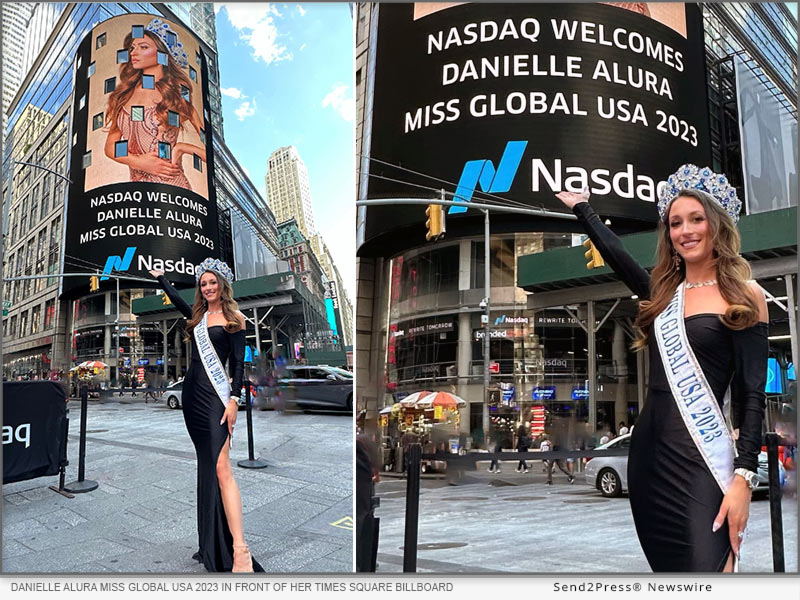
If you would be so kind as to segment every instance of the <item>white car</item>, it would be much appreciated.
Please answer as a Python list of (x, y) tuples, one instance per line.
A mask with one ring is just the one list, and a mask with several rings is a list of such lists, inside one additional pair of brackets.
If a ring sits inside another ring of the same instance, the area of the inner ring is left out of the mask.
[[(623, 491), (627, 491), (627, 469), (628, 455), (622, 456), (600, 456), (589, 459), (585, 466), (585, 472), (586, 482), (600, 491), (604, 497), (618, 497)], [(624, 434), (605, 444), (598, 446), (596, 450), (609, 449), (629, 448), (631, 434)]]
[[(610, 497), (617, 497), (623, 492), (627, 492), (627, 469), (628, 455), (623, 456), (595, 457), (590, 459), (585, 466), (586, 482), (600, 491), (603, 496)], [(768, 464), (767, 453), (762, 451), (759, 455), (759, 463), (756, 480), (757, 484), (754, 492), (768, 492)], [(629, 448), (631, 434), (626, 434), (598, 447), (597, 450), (615, 448)], [(783, 465), (778, 461), (779, 477), (779, 483), (781, 487), (785, 484), (786, 477)]]

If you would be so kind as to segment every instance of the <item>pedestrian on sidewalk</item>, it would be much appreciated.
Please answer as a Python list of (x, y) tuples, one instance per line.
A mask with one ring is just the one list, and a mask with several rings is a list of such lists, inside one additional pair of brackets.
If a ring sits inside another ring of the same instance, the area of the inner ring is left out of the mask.
[[(517, 451), (521, 453), (527, 452), (529, 450), (531, 442), (528, 432), (524, 424), (520, 424), (517, 434)], [(525, 471), (523, 472), (528, 474), (529, 470), (524, 458), (519, 460), (519, 463), (516, 470), (518, 472)]]
[[(574, 477), (565, 466), (563, 459), (548, 459), (546, 467), (547, 478), (546, 485), (552, 485), (552, 476), (556, 466), (568, 477), (568, 483), (570, 484), (574, 483)], [(569, 446), (564, 444), (564, 432), (560, 430), (555, 430), (552, 441), (552, 450), (557, 451)]]

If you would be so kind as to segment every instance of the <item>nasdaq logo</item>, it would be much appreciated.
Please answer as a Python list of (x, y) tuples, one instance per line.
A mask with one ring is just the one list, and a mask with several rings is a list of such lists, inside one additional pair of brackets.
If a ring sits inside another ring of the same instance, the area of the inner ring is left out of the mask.
[(123, 257), (117, 256), (110, 256), (108, 257), (103, 270), (103, 275), (100, 279), (100, 281), (107, 280), (109, 274), (113, 271), (124, 271), (128, 270), (135, 255), (136, 247), (128, 247)]
[[(465, 165), (458, 183), (454, 198), (458, 202), (470, 202), (477, 187), (480, 186), (480, 190), (487, 193), (500, 193), (509, 191), (512, 184), (528, 141), (508, 141), (496, 170), (492, 160), (482, 159), (468, 161)], [(450, 206), (448, 213), (453, 214), (466, 212), (468, 208), (459, 206)]]

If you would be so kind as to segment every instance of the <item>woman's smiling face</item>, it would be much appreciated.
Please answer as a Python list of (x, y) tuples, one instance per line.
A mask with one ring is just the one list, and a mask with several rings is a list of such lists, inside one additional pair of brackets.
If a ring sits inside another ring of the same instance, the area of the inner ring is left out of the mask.
[(201, 276), (200, 283), (200, 290), (206, 301), (210, 304), (220, 299), (220, 287), (215, 274), (207, 271)]
[(680, 196), (670, 205), (668, 223), (670, 238), (674, 249), (687, 263), (700, 262), (713, 258), (713, 244), (707, 216), (704, 207), (697, 199), (687, 196)]

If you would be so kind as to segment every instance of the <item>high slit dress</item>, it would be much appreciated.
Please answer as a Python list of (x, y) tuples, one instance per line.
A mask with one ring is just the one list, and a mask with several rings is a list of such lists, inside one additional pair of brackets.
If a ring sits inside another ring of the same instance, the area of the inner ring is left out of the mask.
[[(633, 430), (628, 461), (628, 483), (630, 504), (639, 542), (654, 572), (721, 572), (731, 551), (727, 520), (717, 532), (712, 532), (713, 523), (723, 499), (723, 493), (707, 466), (689, 433), (674, 400), (651, 327), (648, 337), (649, 357), (649, 388), (643, 409)], [(739, 430), (734, 467), (757, 472), (765, 405), (765, 388), (768, 351), (767, 323), (759, 323), (743, 330), (734, 331), (725, 326), (718, 314), (706, 313), (684, 318), (688, 341), (721, 409), (726, 391), (730, 384), (732, 407), (731, 416), (734, 428)], [(627, 252), (618, 238), (605, 226), (587, 203), (578, 203), (573, 210), (605, 260), (625, 284), (643, 301), (650, 298), (650, 276)]]
[[(183, 383), (182, 402), (184, 420), (197, 454), (197, 508), (198, 550), (193, 557), (204, 565), (209, 572), (220, 572), (231, 571), (233, 566), (233, 539), (227, 522), (216, 472), (217, 460), (228, 438), (228, 423), (220, 425), (225, 408), (215, 389), (208, 378), (192, 335), (192, 358)], [(232, 378), (231, 396), (240, 395), (243, 381), (245, 344), (245, 330), (230, 334), (221, 325), (208, 327), (209, 337), (222, 364), (229, 363), (229, 372)], [(174, 305), (187, 318), (191, 317), (191, 308), (162, 275), (158, 280)], [(253, 559), (253, 571), (263, 571), (262, 567)]]

